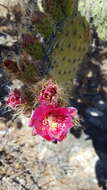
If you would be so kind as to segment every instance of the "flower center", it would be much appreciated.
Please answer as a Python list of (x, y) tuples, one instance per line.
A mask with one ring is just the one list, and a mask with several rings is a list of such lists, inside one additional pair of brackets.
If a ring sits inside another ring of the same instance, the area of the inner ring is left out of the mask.
[(49, 116), (49, 117), (44, 120), (43, 119), (43, 124), (46, 125), (48, 125), (50, 128), (55, 129), (58, 127), (58, 124), (55, 117), (51, 116)]
[(52, 116), (49, 116), (48, 119), (48, 123), (50, 127), (54, 129), (57, 128), (58, 124), (56, 120), (55, 122), (56, 118)]

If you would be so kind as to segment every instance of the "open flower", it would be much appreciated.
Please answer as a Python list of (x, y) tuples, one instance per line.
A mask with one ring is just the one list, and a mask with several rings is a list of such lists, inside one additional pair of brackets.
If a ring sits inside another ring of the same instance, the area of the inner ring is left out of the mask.
[(10, 92), (6, 102), (6, 104), (12, 108), (15, 108), (19, 105), (27, 103), (25, 99), (24, 98), (23, 96), (22, 98), (21, 92), (19, 90), (15, 89), (14, 91)]
[(71, 108), (58, 107), (54, 105), (44, 105), (44, 104), (36, 108), (33, 112), (31, 117), (30, 126), (33, 127), (33, 134), (35, 135), (37, 134), (41, 136), (47, 140), (49, 141), (53, 141), (58, 140), (56, 141), (61, 141), (66, 137), (68, 132), (69, 132), (69, 129), (73, 127), (73, 117), (76, 115), (77, 111), (76, 109), (71, 107)]
[(40, 104), (56, 104), (58, 100), (58, 96), (60, 89), (59, 90), (58, 85), (51, 80), (47, 81), (43, 86), (41, 91), (40, 92), (40, 93), (38, 97), (38, 100)]

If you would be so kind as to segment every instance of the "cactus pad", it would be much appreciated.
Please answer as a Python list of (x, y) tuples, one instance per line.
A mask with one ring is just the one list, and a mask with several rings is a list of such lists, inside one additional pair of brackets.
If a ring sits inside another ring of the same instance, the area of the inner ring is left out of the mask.
[(73, 81), (75, 74), (78, 68), (80, 63), (81, 63), (83, 58), (87, 51), (90, 43), (90, 38), (89, 27), (84, 17), (80, 17), (82, 16), (78, 13), (73, 16), (67, 18), (64, 22), (62, 26), (62, 31), (58, 32), (57, 32), (53, 45), (53, 49), (49, 56), (51, 64), (49, 74), (49, 76), (55, 80), (61, 85), (65, 92), (66, 93), (71, 92)]

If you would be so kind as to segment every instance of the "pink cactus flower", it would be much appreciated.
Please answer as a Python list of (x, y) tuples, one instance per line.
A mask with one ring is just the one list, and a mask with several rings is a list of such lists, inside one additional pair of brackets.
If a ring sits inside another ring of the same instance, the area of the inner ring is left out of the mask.
[(31, 117), (30, 126), (33, 127), (33, 135), (35, 135), (37, 134), (41, 136), (47, 140), (49, 141), (53, 141), (58, 140), (56, 141), (61, 141), (66, 137), (68, 132), (69, 132), (69, 129), (73, 127), (73, 119), (77, 112), (77, 110), (76, 109), (72, 107), (70, 108), (58, 107), (54, 105), (46, 105), (42, 104), (42, 105), (36, 108), (33, 112)]
[(44, 86), (43, 85), (41, 92), (40, 90), (40, 95), (38, 96), (38, 100), (40, 104), (56, 104), (58, 99), (59, 88), (58, 88), (57, 84), (56, 84), (51, 80), (50, 80), (46, 82)]
[(14, 108), (15, 108), (19, 105), (27, 103), (25, 99), (21, 96), (21, 92), (19, 90), (15, 89), (14, 91), (10, 92), (7, 100), (6, 103), (9, 107)]

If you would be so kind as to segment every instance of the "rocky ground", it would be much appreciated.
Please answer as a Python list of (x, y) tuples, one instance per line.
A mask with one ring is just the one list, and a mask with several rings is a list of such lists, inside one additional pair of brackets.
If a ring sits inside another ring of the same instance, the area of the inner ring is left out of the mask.
[(27, 125), (26, 119), (21, 114), (20, 118), (23, 122), (23, 126), (20, 121), (21, 120), (11, 121), (12, 112), (4, 107), (4, 100), (10, 88), (11, 84), (6, 78), (2, 70), (0, 73), (0, 97), (1, 101), (0, 110), (0, 149), (0, 190), (46, 190), (60, 190), (64, 189), (75, 190), (94, 190), (107, 189), (106, 183), (107, 179), (107, 165), (106, 161), (107, 157), (107, 118), (106, 85), (106, 47), (101, 48), (101, 46), (95, 49), (88, 55), (88, 59), (83, 62), (82, 69), (80, 69), (78, 78), (75, 81), (75, 94), (74, 98), (71, 98), (71, 103), (78, 108), (81, 119), (81, 126), (83, 127), (72, 129), (66, 140), (58, 144), (50, 143), (37, 136), (36, 137), (32, 136), (31, 129)]
[[(66, 190), (64, 189), (73, 190), (107, 190), (107, 123), (107, 99), (106, 101), (107, 93), (107, 44), (100, 44), (95, 40), (88, 56), (81, 66), (79, 73), (74, 82), (75, 88), (74, 93), (74, 97), (71, 98), (71, 104), (77, 107), (78, 109), (81, 120), (81, 127), (75, 127), (64, 141), (56, 144), (47, 142), (38, 136), (32, 136), (32, 131), (27, 125), (27, 119), (22, 115), (14, 121), (12, 120), (13, 112), (4, 106), (4, 102), (7, 95), (12, 84), (7, 78), (5, 73), (0, 68), (0, 190)], [(11, 47), (16, 39), (17, 29), (16, 34), (12, 36), (9, 32), (10, 37), (4, 46), (1, 45), (4, 39), (2, 35), (0, 37), (0, 63), (3, 56), (5, 56), (16, 49)], [(14, 85), (18, 86), (17, 81), (13, 81)], [(3, 27), (3, 21), (7, 20), (2, 20), (1, 30)], [(7, 47), (6, 44), (11, 43), (12, 44)], [(5, 7), (4, 6), (5, 14), (7, 15)], [(14, 29), (17, 28), (14, 24)], [(0, 0), (0, 3), (4, 3), (2, 1)]]

